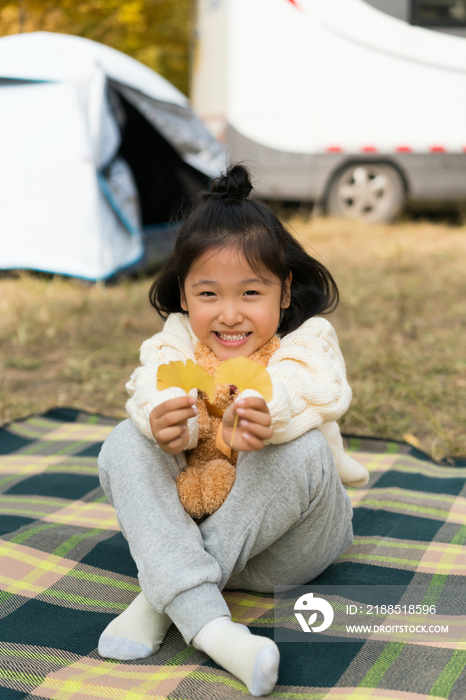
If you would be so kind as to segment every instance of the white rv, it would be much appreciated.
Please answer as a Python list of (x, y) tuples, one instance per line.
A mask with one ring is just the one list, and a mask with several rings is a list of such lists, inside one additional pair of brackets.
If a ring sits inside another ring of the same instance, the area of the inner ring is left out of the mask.
[(323, 204), (329, 213), (375, 221), (393, 219), (407, 201), (436, 203), (466, 201), (466, 0), (198, 0), (196, 43), (193, 65), (192, 103), (197, 114), (227, 148), (232, 159), (247, 161), (253, 168), (258, 196), (279, 200), (311, 201)]

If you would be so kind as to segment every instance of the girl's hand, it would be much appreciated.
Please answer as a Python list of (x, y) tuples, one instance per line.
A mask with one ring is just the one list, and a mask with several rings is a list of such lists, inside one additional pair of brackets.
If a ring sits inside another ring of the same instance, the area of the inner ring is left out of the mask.
[(271, 438), (273, 434), (273, 430), (270, 426), (271, 422), (270, 414), (266, 403), (264, 399), (260, 397), (250, 397), (236, 402), (232, 404), (226, 409), (222, 419), (222, 433), (225, 443), (230, 446), (233, 433), (233, 428), (236, 416), (238, 414), (238, 420), (233, 441), (232, 449), (236, 451), (258, 451), (264, 448), (264, 440)]
[(149, 419), (152, 433), (157, 443), (166, 454), (178, 454), (188, 445), (189, 437), (187, 426), (187, 421), (198, 413), (198, 409), (195, 405), (196, 399), (187, 395), (175, 399), (171, 399), (160, 404), (151, 411)]

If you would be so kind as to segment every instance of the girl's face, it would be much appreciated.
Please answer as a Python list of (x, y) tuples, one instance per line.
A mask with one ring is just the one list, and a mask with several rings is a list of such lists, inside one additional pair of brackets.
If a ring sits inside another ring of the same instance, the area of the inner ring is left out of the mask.
[(265, 282), (250, 268), (246, 260), (236, 248), (231, 246), (223, 249), (209, 250), (198, 258), (192, 265), (186, 278), (184, 288), (181, 292), (181, 307), (188, 312), (191, 326), (194, 333), (199, 340), (213, 351), (221, 361), (239, 356), (249, 356), (257, 350), (273, 336), (279, 326), (281, 309), (289, 306), (290, 298), (291, 273), (285, 283), (282, 295), (282, 286), (279, 279), (270, 274)]

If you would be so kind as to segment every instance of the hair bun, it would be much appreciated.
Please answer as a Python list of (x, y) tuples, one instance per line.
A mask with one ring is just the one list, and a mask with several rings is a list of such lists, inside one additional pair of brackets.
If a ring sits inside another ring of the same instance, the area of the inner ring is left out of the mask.
[(247, 198), (253, 189), (248, 171), (243, 165), (234, 165), (229, 167), (225, 174), (222, 175), (211, 183), (210, 194), (224, 197), (230, 199), (243, 200)]

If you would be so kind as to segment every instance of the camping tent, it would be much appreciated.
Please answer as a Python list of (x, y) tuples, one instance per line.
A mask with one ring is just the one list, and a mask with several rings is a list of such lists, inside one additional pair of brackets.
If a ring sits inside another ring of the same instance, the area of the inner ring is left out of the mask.
[(146, 66), (114, 49), (80, 37), (44, 32), (37, 32), (0, 38), (0, 269), (31, 269), (58, 273), (95, 280), (108, 278), (123, 269), (133, 270), (154, 262), (154, 256), (161, 262), (173, 245), (173, 235), (166, 234), (175, 209), (182, 200), (189, 201), (207, 179), (218, 175), (225, 165), (225, 152), (191, 110), (187, 98), (168, 82)]

